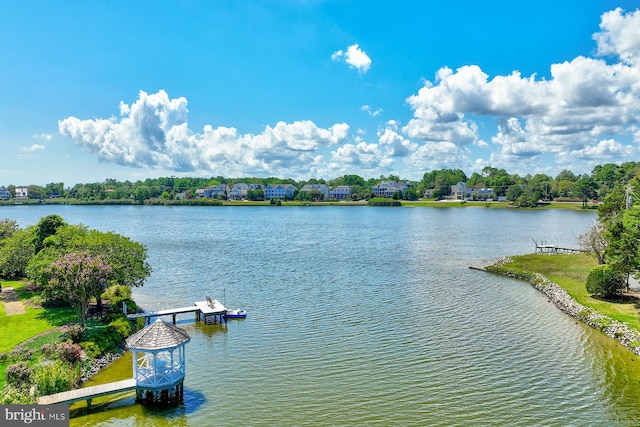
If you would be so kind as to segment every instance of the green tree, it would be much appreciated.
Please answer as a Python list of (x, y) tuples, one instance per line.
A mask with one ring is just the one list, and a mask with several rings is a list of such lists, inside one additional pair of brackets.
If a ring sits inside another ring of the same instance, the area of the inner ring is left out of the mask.
[(106, 287), (107, 280), (112, 270), (101, 257), (93, 257), (85, 252), (82, 251), (68, 254), (50, 265), (51, 287), (52, 294), (69, 300), (75, 309), (81, 326), (85, 327), (85, 317), (90, 299), (97, 294), (101, 294)]
[(596, 295), (605, 298), (610, 298), (622, 292), (625, 286), (625, 279), (617, 270), (606, 264), (593, 267), (588, 276), (586, 284), (586, 290), (592, 295)]
[(15, 233), (18, 228), (18, 225), (16, 221), (11, 219), (6, 218), (0, 220), (0, 245), (3, 239), (10, 237)]
[(585, 174), (577, 181), (573, 189), (573, 195), (579, 198), (582, 202), (584, 208), (586, 208), (589, 200), (594, 198), (597, 194), (597, 185), (593, 179), (589, 176)]
[(35, 238), (34, 243), (36, 253), (40, 251), (44, 246), (44, 240), (48, 237), (55, 234), (58, 228), (66, 224), (60, 215), (53, 214), (42, 218), (36, 226)]
[(34, 244), (33, 246), (34, 226), (27, 229), (18, 229), (9, 237), (2, 240), (0, 247), (0, 275), (8, 279), (16, 279), (24, 277), (26, 273), (26, 268), (29, 261), (34, 255)]

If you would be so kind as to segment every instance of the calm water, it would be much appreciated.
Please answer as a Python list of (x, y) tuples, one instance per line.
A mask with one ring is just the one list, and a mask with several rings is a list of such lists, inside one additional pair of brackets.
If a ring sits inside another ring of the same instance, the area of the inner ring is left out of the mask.
[[(467, 269), (470, 265), (481, 266), (505, 255), (533, 252), (533, 238), (575, 248), (577, 237), (596, 219), (593, 212), (499, 210), (483, 208), (410, 208), (326, 207), (318, 208), (236, 207), (214, 208), (186, 207), (22, 207), (0, 207), (0, 218), (15, 218), (23, 226), (36, 223), (42, 216), (57, 212), (68, 222), (120, 233), (146, 245), (154, 272), (143, 288), (135, 289), (134, 298), (148, 310), (188, 305), (208, 295), (249, 311), (248, 319), (221, 325), (194, 324), (188, 316), (181, 325), (193, 338), (187, 346), (187, 377), (185, 381), (185, 405), (160, 413), (135, 404), (131, 397), (109, 405), (110, 409), (74, 418), (71, 425), (174, 426), (336, 426), (465, 426), (474, 425), (623, 426), (640, 425), (640, 365), (633, 354), (560, 312), (528, 284)], [(130, 361), (125, 359), (103, 373), (100, 382), (131, 375)]]

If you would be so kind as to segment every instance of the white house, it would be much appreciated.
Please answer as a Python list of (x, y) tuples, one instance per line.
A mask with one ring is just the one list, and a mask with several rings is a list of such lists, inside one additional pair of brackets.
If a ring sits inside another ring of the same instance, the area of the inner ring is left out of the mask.
[(20, 200), (27, 199), (28, 197), (28, 189), (25, 187), (16, 187), (15, 190), (15, 199)]
[(402, 183), (398, 182), (388, 181), (384, 181), (372, 187), (372, 194), (376, 197), (391, 197), (397, 193), (401, 193), (404, 197), (405, 191), (409, 188), (414, 187), (414, 184), (407, 182)]

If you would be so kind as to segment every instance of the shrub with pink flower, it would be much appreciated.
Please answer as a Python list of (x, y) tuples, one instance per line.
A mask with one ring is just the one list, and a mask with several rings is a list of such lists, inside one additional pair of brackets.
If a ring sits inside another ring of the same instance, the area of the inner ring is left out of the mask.
[(80, 360), (82, 356), (82, 348), (78, 344), (68, 343), (63, 343), (58, 346), (57, 352), (61, 360), (65, 361), (72, 364)]

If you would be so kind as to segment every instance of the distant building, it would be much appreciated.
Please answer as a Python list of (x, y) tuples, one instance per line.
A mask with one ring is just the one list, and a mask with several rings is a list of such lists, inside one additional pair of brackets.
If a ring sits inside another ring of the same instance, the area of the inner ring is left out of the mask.
[(272, 184), (265, 187), (264, 194), (265, 200), (274, 199), (293, 199), (298, 189), (294, 185), (290, 184)]
[(11, 196), (9, 191), (3, 186), (1, 187), (0, 188), (0, 200), (9, 200)]
[(459, 182), (456, 184), (451, 186), (451, 192), (449, 198), (456, 200), (465, 200), (472, 195), (473, 189), (467, 187), (464, 182)]
[(323, 196), (324, 200), (329, 199), (329, 189), (327, 185), (325, 184), (308, 184), (304, 186), (303, 187), (301, 191), (308, 191), (306, 192), (317, 191), (324, 195)]
[(335, 200), (350, 200), (352, 191), (350, 186), (338, 186), (333, 189), (330, 192), (329, 198)]
[(232, 188), (229, 194), (229, 198), (232, 200), (241, 200), (246, 199), (247, 195), (249, 191), (263, 190), (262, 184), (256, 184), (236, 183)]
[(394, 194), (399, 193), (403, 196), (408, 188), (414, 187), (414, 184), (407, 182), (402, 183), (400, 182), (388, 181), (384, 181), (372, 187), (372, 193), (374, 197), (393, 197)]
[(225, 184), (217, 184), (219, 185), (209, 186), (203, 190), (203, 198), (228, 198), (229, 192), (229, 186)]
[(25, 187), (16, 187), (15, 192), (15, 196), (14, 196), (16, 200), (24, 200), (28, 198), (28, 189)]

